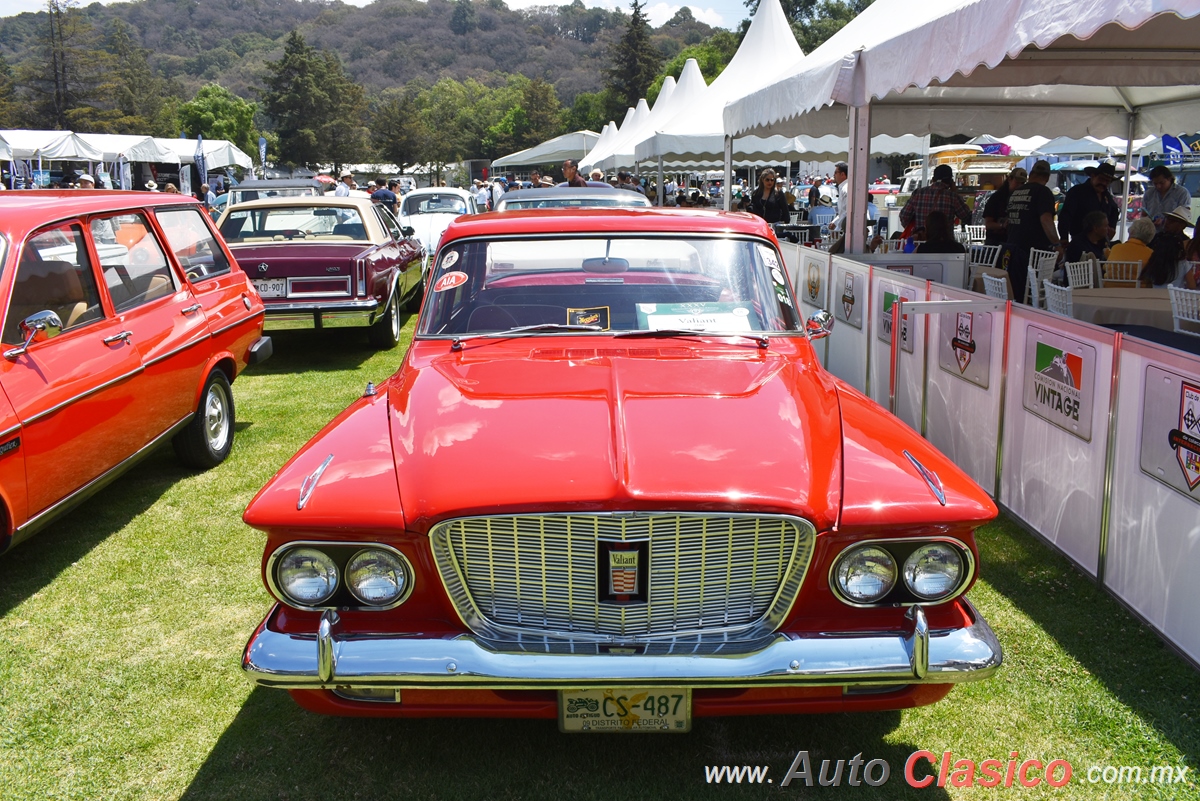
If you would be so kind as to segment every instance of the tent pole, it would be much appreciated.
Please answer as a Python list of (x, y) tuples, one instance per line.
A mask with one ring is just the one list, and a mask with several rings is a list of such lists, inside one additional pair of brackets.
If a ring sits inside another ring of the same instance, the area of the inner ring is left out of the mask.
[(849, 106), (849, 175), (847, 182), (849, 208), (844, 222), (845, 254), (860, 254), (865, 252), (865, 239), (867, 216), (866, 204), (869, 196), (866, 191), (867, 175), (869, 168), (870, 138), (870, 104), (863, 106)]
[(657, 205), (661, 208), (664, 204), (664, 184), (663, 161), (663, 157), (660, 153), (658, 157), (657, 195)]
[(732, 189), (731, 191), (732, 172), (733, 136), (726, 135), (724, 138), (724, 164), (723, 209), (728, 212), (731, 208)]
[(1137, 112), (1129, 112), (1128, 119), (1127, 144), (1125, 159), (1124, 184), (1123, 197), (1120, 210), (1119, 239), (1124, 242), (1127, 238), (1128, 216), (1127, 211), (1129, 207), (1134, 137), (1137, 116)]

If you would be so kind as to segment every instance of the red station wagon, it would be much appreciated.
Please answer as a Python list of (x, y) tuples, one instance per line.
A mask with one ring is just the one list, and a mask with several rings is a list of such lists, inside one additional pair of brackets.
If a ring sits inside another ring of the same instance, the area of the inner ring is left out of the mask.
[(262, 336), (263, 305), (196, 201), (175, 195), (102, 191), (38, 191), (0, 193), (0, 296), (4, 310), (0, 366), (0, 494), (4, 514), (0, 551), (7, 550), (98, 490), (160, 443), (171, 439), (181, 460), (198, 467), (213, 467), (229, 455), (234, 435), (234, 405), (230, 385), (243, 368), (271, 355), (271, 339)]
[(960, 682), (985, 679), (1001, 664), (1001, 649), (987, 623), (967, 600), (979, 560), (973, 531), (998, 513), (990, 498), (950, 461), (904, 424), (822, 368), (809, 341), (827, 334), (833, 321), (825, 311), (802, 322), (774, 235), (763, 221), (747, 214), (605, 209), (506, 212), (459, 219), (448, 227), (433, 265), (415, 339), (397, 373), (357, 401), (308, 443), (253, 499), (243, 518), (268, 536), (261, 570), (276, 603), (247, 643), (242, 667), (257, 684), (287, 689), (304, 708), (333, 715), (555, 717), (564, 731), (687, 731), (696, 716), (901, 709), (936, 702)]

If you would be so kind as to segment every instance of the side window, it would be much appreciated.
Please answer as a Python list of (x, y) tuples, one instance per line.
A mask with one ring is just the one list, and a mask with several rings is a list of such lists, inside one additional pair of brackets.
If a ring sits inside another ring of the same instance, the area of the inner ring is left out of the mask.
[(176, 289), (175, 281), (164, 253), (144, 215), (140, 213), (128, 213), (91, 220), (91, 231), (106, 282), (116, 310), (124, 311), (144, 303), (173, 293)]
[(164, 232), (169, 247), (192, 282), (231, 271), (230, 262), (202, 218), (199, 210), (191, 208), (160, 211), (156, 212), (157, 219)]
[(384, 227), (396, 241), (402, 241), (404, 238), (395, 219), (390, 212), (376, 204), (375, 209)]
[(88, 256), (81, 227), (77, 223), (40, 231), (30, 237), (23, 247), (4, 324), (2, 341), (6, 344), (18, 344), (24, 341), (19, 326), (22, 320), (40, 311), (49, 310), (59, 315), (64, 331), (103, 318), (94, 270)]

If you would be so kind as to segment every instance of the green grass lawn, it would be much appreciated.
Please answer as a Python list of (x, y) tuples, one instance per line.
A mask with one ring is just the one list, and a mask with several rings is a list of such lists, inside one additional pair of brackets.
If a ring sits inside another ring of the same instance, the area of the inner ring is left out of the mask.
[[(1005, 645), (1005, 665), (993, 680), (962, 686), (937, 705), (897, 714), (697, 719), (689, 736), (563, 736), (552, 721), (332, 719), (304, 713), (281, 691), (255, 689), (240, 675), (239, 657), (246, 638), (270, 605), (258, 573), (264, 538), (239, 520), (248, 500), (305, 441), (365, 388), (394, 372), (403, 351), (372, 353), (360, 331), (277, 333), (274, 358), (234, 383), (239, 428), (233, 454), (223, 466), (204, 474), (183, 470), (167, 448), (0, 562), (0, 800), (13, 799), (591, 799), (798, 798), (841, 794), (859, 799), (1043, 797), (1111, 799), (1200, 798), (1200, 781), (1166, 787), (1089, 784), (1085, 773), (1091, 765), (1185, 766), (1200, 772), (1200, 675), (1067, 562), (1007, 520), (981, 531), (982, 577), (971, 596)], [(909, 788), (902, 779), (904, 761), (918, 748), (974, 760), (1028, 757), (1069, 760), (1076, 774), (1065, 789)], [(798, 749), (816, 759), (885, 759), (893, 774), (884, 789), (779, 787)], [(704, 765), (769, 765), (773, 785), (706, 785)]]

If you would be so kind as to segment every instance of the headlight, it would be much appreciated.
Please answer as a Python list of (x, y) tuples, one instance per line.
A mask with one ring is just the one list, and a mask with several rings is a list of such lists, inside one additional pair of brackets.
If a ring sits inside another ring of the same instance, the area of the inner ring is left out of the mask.
[(872, 603), (878, 601), (890, 592), (895, 585), (897, 574), (895, 561), (889, 553), (881, 548), (873, 546), (861, 546), (847, 551), (840, 556), (836, 565), (834, 574), (837, 585), (845, 599), (855, 603)]
[(351, 593), (363, 603), (372, 606), (387, 606), (403, 598), (409, 590), (411, 583), (411, 574), (403, 558), (391, 552), (379, 549), (364, 549), (353, 556), (346, 566), (346, 582)]
[(329, 556), (317, 549), (303, 547), (290, 550), (278, 563), (277, 576), (279, 589), (290, 600), (300, 606), (316, 606), (331, 598), (337, 590), (339, 578), (337, 566)]
[(904, 580), (909, 591), (922, 600), (937, 600), (948, 596), (958, 587), (963, 571), (963, 560), (957, 549), (946, 543), (933, 543), (918, 548), (906, 559), (903, 570)]

